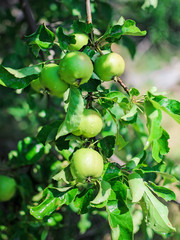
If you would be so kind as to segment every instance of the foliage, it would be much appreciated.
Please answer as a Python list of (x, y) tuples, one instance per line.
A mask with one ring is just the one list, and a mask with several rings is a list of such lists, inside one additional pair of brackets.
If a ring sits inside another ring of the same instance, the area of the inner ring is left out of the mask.
[[(110, 87), (105, 87), (97, 75), (93, 74), (88, 82), (78, 87), (71, 86), (65, 94), (63, 99), (47, 95), (46, 91), (42, 93), (34, 92), (29, 85), (33, 80), (38, 78), (44, 64), (47, 64), (50, 60), (42, 61), (40, 55), (48, 56), (51, 50), (57, 48), (58, 57), (51, 61), (59, 63), (64, 56), (69, 51), (68, 45), (74, 43), (74, 39), (70, 33), (71, 29), (91, 35), (91, 42), (81, 49), (94, 62), (103, 49), (111, 50), (111, 44), (123, 41), (128, 36), (145, 36), (146, 32), (137, 27), (135, 21), (121, 17), (119, 21), (108, 26), (105, 31), (104, 24), (100, 25), (104, 32), (101, 36), (93, 35), (93, 27), (101, 23), (95, 20), (95, 25), (85, 23), (76, 19), (67, 31), (67, 24), (64, 28), (64, 23), (54, 29), (49, 28), (44, 24), (40, 25), (34, 33), (26, 37), (26, 41), (30, 49), (32, 58), (36, 59), (36, 63), (29, 66), (22, 66), (17, 69), (2, 63), (0, 67), (0, 83), (8, 94), (12, 93), (15, 97), (20, 99), (23, 94), (27, 100), (23, 103), (19, 100), (18, 106), (7, 110), (16, 120), (27, 122), (35, 128), (34, 132), (28, 132), (24, 139), (20, 140), (17, 145), (17, 150), (10, 151), (8, 158), (8, 163), (2, 162), (2, 172), (8, 171), (15, 178), (18, 185), (18, 190), (15, 197), (8, 206), (2, 205), (0, 209), (4, 217), (0, 221), (0, 236), (3, 240), (10, 239), (46, 239), (50, 237), (57, 240), (62, 230), (62, 239), (76, 239), (75, 234), (76, 223), (73, 219), (78, 219), (78, 227), (81, 234), (85, 234), (93, 224), (95, 214), (102, 222), (104, 218), (108, 222), (113, 240), (123, 239), (128, 240), (134, 239), (135, 229), (144, 226), (147, 235), (149, 227), (153, 230), (153, 234), (159, 234), (167, 238), (176, 231), (168, 219), (168, 209), (164, 202), (175, 201), (176, 197), (173, 191), (168, 188), (167, 184), (176, 183), (179, 179), (179, 174), (171, 174), (172, 170), (166, 162), (165, 156), (170, 150), (168, 144), (169, 135), (162, 126), (162, 112), (166, 112), (175, 122), (180, 123), (180, 102), (169, 98), (163, 93), (159, 93), (154, 87), (141, 96), (139, 89), (132, 88), (124, 93), (118, 89), (114, 91), (114, 87), (118, 84), (116, 79)], [(74, 152), (82, 147), (93, 148), (103, 156), (104, 162), (104, 172), (98, 179), (88, 179), (82, 183), (75, 182), (70, 170), (71, 159)], [(101, 114), (104, 125), (100, 134), (94, 138), (88, 138), (75, 136), (71, 133), (77, 130), (84, 109), (90, 107), (95, 109)], [(84, 15), (81, 1), (62, 1), (62, 5), (66, 10), (59, 19)], [(104, 2), (93, 3), (93, 16), (101, 13), (108, 5)], [(135, 215), (139, 210), (144, 216), (139, 222), (135, 222)], [(132, 52), (131, 42), (125, 44), (133, 57), (135, 52)], [(113, 155), (122, 160), (123, 164), (113, 161)], [(73, 222), (71, 227), (72, 231), (68, 231), (65, 226), (71, 221)], [(149, 1), (145, 1), (142, 8), (149, 8)], [(57, 5), (50, 2), (51, 10)], [(22, 106), (27, 112), (21, 110)], [(156, 7), (156, 3), (150, 5)], [(33, 126), (31, 117), (35, 123)], [(72, 17), (68, 20), (73, 21)]]

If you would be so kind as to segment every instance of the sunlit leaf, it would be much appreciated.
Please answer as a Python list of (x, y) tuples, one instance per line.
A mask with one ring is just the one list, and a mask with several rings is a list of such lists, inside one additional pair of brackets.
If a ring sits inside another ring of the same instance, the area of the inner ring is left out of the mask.
[(78, 127), (80, 123), (82, 113), (84, 109), (84, 101), (80, 91), (76, 87), (72, 86), (71, 85), (69, 96), (69, 103), (67, 113), (65, 119), (59, 128), (56, 137), (56, 139), (73, 131), (77, 130)]
[(130, 190), (132, 197), (132, 202), (139, 202), (141, 199), (144, 193), (145, 186), (143, 180), (143, 179), (139, 174), (134, 172), (135, 173), (130, 174), (128, 177), (128, 181), (130, 189)]
[(47, 196), (46, 198), (40, 205), (33, 207), (30, 208), (30, 214), (34, 216), (35, 218), (40, 219), (44, 219), (42, 218), (49, 215), (53, 212), (59, 207), (65, 204), (68, 205), (73, 201), (78, 191), (78, 189), (76, 188), (72, 189), (68, 189), (65, 191), (61, 191), (61, 189), (52, 188), (48, 188), (50, 189), (46, 190), (47, 194)]
[(145, 191), (143, 196), (143, 200), (141, 202), (141, 206), (145, 215), (147, 224), (151, 228), (155, 231), (159, 233), (167, 233), (174, 232), (175, 230), (174, 226), (173, 228), (168, 218), (168, 208), (159, 201), (152, 193), (147, 187), (145, 187)]
[(155, 193), (158, 196), (166, 200), (167, 201), (176, 200), (176, 196), (174, 192), (171, 190), (165, 187), (161, 186), (159, 186), (150, 181), (148, 183), (151, 188)]
[(102, 182), (99, 182), (99, 191), (96, 197), (91, 201), (91, 205), (94, 207), (95, 207), (99, 208), (97, 207), (103, 208), (101, 207), (105, 206), (106, 203), (108, 199), (111, 192), (111, 186), (108, 182), (104, 181), (100, 181)]
[(6, 67), (2, 67), (4, 66), (0, 65), (0, 84), (7, 87), (11, 88), (18, 89), (24, 88), (28, 86), (32, 80), (37, 79), (42, 68), (42, 67), (41, 63), (40, 65), (35, 65), (19, 69), (14, 69)]

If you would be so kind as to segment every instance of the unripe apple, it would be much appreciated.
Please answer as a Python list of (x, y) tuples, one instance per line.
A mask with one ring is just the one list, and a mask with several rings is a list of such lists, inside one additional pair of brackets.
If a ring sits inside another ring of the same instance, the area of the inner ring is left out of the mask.
[(94, 137), (99, 134), (102, 129), (103, 125), (103, 123), (100, 114), (98, 114), (95, 110), (91, 109), (84, 109), (81, 119), (80, 124), (77, 130), (73, 132), (72, 133), (77, 136), (79, 136), (81, 135), (88, 138)]
[(74, 153), (72, 157), (72, 161), (70, 167), (71, 172), (74, 179), (78, 182), (83, 182), (87, 180), (88, 179), (95, 179), (99, 177), (100, 177), (103, 172), (103, 169), (104, 165), (102, 156), (96, 151), (92, 149), (88, 148), (81, 148)]
[(58, 97), (63, 97), (64, 92), (69, 88), (67, 87), (69, 87), (67, 83), (61, 80), (58, 72), (59, 68), (60, 67), (56, 64), (50, 63), (52, 64), (45, 65), (42, 70), (40, 74), (40, 82), (44, 88), (48, 90), (50, 94), (51, 94)]
[(125, 67), (125, 63), (123, 59), (119, 54), (115, 53), (111, 53), (100, 56), (95, 62), (95, 66), (94, 64), (95, 70), (95, 72), (99, 78), (105, 81), (109, 81), (113, 79), (115, 76), (119, 77), (124, 71)]
[(76, 43), (72, 44), (69, 45), (69, 49), (72, 51), (77, 51), (79, 50), (84, 46), (88, 44), (88, 41), (89, 39), (87, 35), (83, 33), (75, 33), (71, 35), (75, 37)]
[(9, 200), (15, 195), (16, 189), (16, 183), (14, 179), (8, 176), (2, 175), (0, 175), (0, 202), (4, 202)]
[(44, 88), (40, 82), (39, 78), (36, 79), (31, 82), (31, 87), (37, 92), (39, 92), (44, 89)]
[(60, 61), (59, 68), (59, 73), (62, 80), (71, 85), (79, 86), (80, 85), (87, 82), (90, 78), (93, 72), (93, 65), (90, 58), (84, 53), (75, 51), (76, 52), (71, 52), (65, 55), (65, 57)]

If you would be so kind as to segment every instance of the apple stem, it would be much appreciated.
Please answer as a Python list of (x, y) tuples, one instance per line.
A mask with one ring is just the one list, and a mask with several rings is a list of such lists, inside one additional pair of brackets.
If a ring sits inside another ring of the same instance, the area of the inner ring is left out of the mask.
[(86, 108), (88, 108), (92, 107), (92, 100), (93, 102), (92, 92), (88, 92), (88, 96), (86, 98), (87, 101)]
[(116, 81), (121, 85), (128, 95), (129, 95), (129, 89), (122, 81), (120, 77), (116, 77), (115, 81)]
[(76, 78), (77, 85), (78, 83), (78, 88), (82, 80), (82, 78), (78, 78), (77, 80)]

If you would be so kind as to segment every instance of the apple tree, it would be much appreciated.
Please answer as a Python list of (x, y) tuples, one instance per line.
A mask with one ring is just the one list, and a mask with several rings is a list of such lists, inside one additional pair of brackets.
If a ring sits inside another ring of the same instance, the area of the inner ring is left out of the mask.
[[(121, 17), (117, 22), (107, 28), (103, 35), (99, 35), (92, 21), (90, 1), (86, 0), (87, 21), (77, 20), (73, 21), (68, 29), (63, 28), (63, 23), (56, 27), (55, 31), (49, 28), (45, 24), (39, 25), (35, 32), (25, 37), (26, 43), (37, 62), (20, 69), (16, 69), (0, 65), (0, 84), (5, 88), (15, 89), (21, 93), (27, 94), (27, 102), (32, 106), (34, 118), (45, 117), (39, 121), (38, 129), (35, 136), (31, 137), (28, 136), (19, 141), (17, 148), (9, 153), (8, 171), (12, 171), (18, 186), (14, 183), (10, 196), (4, 196), (5, 202), (14, 197), (16, 190), (16, 199), (23, 202), (21, 208), (16, 211), (19, 227), (21, 234), (14, 234), (14, 230), (2, 224), (2, 239), (8, 239), (7, 236), (14, 236), (10, 239), (47, 239), (49, 233), (55, 240), (59, 230), (64, 228), (63, 221), (69, 215), (74, 214), (80, 216), (78, 224), (81, 233), (85, 233), (91, 226), (92, 216), (104, 218), (109, 226), (112, 240), (132, 240), (137, 232), (142, 228), (145, 233), (146, 239), (153, 239), (153, 234), (159, 234), (166, 239), (174, 234), (176, 230), (169, 220), (167, 202), (176, 200), (176, 196), (170, 185), (172, 183), (177, 184), (179, 176), (171, 173), (166, 157), (166, 155), (170, 150), (168, 144), (169, 134), (162, 126), (163, 111), (170, 116), (172, 120), (180, 124), (180, 102), (168, 98), (164, 93), (158, 92), (156, 88), (151, 88), (144, 95), (136, 88), (129, 88), (123, 81), (123, 74), (126, 69), (126, 59), (119, 54), (112, 51), (111, 44), (116, 43), (121, 44), (122, 38), (131, 36), (144, 37), (147, 32), (137, 27), (135, 21)], [(52, 49), (56, 49), (59, 54), (57, 58), (48, 58)], [(77, 239), (72, 237), (66, 231), (61, 239)], [(8, 181), (4, 183), (0, 174), (0, 185), (7, 187)], [(11, 223), (15, 218), (8, 214), (7, 222)], [(132, 55), (132, 44), (125, 44)], [(0, 186), (0, 201), (3, 201), (3, 191)], [(28, 220), (28, 226), (19, 224)], [(145, 1), (145, 5), (154, 1)], [(51, 228), (55, 229), (50, 234)]]

